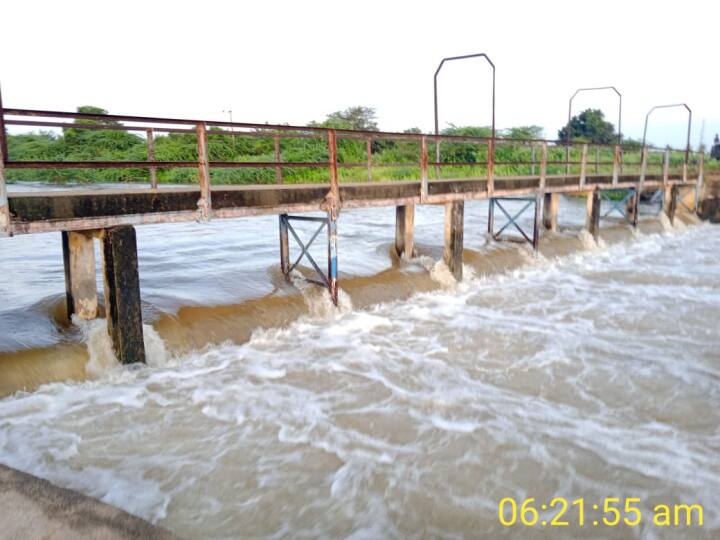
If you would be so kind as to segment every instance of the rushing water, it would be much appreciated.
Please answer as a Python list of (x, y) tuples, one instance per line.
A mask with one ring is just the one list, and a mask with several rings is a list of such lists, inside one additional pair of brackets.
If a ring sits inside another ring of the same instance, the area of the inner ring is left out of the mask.
[[(567, 198), (560, 209), (563, 232), (547, 237), (543, 256), (534, 259), (525, 247), (485, 245), (485, 204), (466, 204), (466, 280), (455, 285), (437, 261), (442, 248), (442, 207), (418, 208), (416, 232), (419, 258), (401, 263), (390, 257), (394, 215), (392, 208), (346, 212), (339, 221), (342, 306), (332, 310), (323, 292), (300, 281), (288, 286), (277, 273), (277, 217), (139, 228), (140, 266), (150, 366), (123, 368), (111, 364), (102, 321), (74, 326), (60, 324), (63, 284), (59, 234), (0, 240), (0, 369), (32, 354), (58, 364), (94, 365), (90, 380), (49, 384), (0, 399), (0, 461), (99, 498), (166, 527), (186, 538), (445, 538), (510, 537), (717, 538), (720, 534), (720, 227), (703, 224), (671, 228), (646, 216), (637, 235), (620, 226), (605, 230), (600, 247), (578, 234), (585, 203)], [(644, 520), (639, 527), (503, 528), (498, 524), (497, 502), (507, 496), (548, 502), (555, 496), (601, 502), (606, 497), (640, 497)], [(701, 503), (706, 511), (704, 527), (665, 530), (650, 524), (651, 509), (658, 503)], [(323, 244), (314, 251), (322, 267)]]

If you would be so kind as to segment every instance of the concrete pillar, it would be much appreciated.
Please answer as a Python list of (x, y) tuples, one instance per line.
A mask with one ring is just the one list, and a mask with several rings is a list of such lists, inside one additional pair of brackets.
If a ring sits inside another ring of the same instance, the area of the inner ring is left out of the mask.
[(463, 240), (464, 226), (464, 201), (449, 202), (445, 204), (444, 250), (444, 261), (457, 281), (462, 279)]
[(286, 275), (289, 273), (290, 264), (289, 257), (289, 240), (287, 218), (287, 214), (283, 214), (279, 216), (279, 226), (280, 248), (280, 264), (282, 273)]
[(669, 199), (666, 204), (667, 213), (670, 223), (674, 225), (674, 223), (677, 207), (679, 190), (677, 185), (672, 185), (669, 191)]
[(540, 232), (541, 210), (542, 199), (543, 197), (541, 193), (536, 193), (535, 204), (534, 218), (533, 231), (533, 248), (535, 253), (537, 254), (539, 250)]
[(601, 195), (599, 190), (595, 190), (587, 194), (587, 212), (586, 227), (588, 231), (593, 237), (596, 243), (599, 237), (600, 227)]
[(67, 312), (69, 320), (74, 314), (82, 320), (91, 320), (96, 318), (98, 314), (98, 302), (96, 280), (96, 272), (93, 233), (81, 231), (62, 231), (62, 237), (63, 259), (66, 289)]
[(401, 257), (411, 258), (414, 253), (414, 221), (415, 207), (413, 203), (405, 206), (396, 206), (396, 221), (395, 244), (397, 255)]
[(106, 314), (108, 330), (116, 357), (121, 363), (126, 364), (145, 361), (137, 253), (135, 229), (131, 226), (118, 226), (103, 230), (102, 238), (104, 261), (104, 279)]
[(670, 213), (670, 205), (672, 197), (672, 185), (667, 185), (663, 190), (663, 210), (669, 217)]
[(636, 190), (633, 195), (628, 199), (626, 209), (628, 220), (634, 225), (632, 226), (637, 226), (638, 213), (639, 201), (638, 193)]
[(557, 220), (558, 216), (560, 193), (544, 193), (543, 216), (543, 224), (546, 230), (555, 231), (557, 230)]

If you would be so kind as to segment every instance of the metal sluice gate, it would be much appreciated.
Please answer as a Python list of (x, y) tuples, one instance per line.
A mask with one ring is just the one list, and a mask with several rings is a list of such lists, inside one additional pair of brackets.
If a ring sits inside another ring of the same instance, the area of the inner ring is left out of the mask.
[[(281, 254), (281, 269), (284, 275), (289, 276), (304, 258), (309, 262), (319, 279), (305, 278), (308, 281), (327, 288), (334, 304), (337, 305), (338, 300), (337, 241), (337, 221), (328, 213), (327, 217), (302, 216), (283, 214), (279, 215)], [(327, 273), (323, 272), (311, 254), (309, 249), (324, 229), (327, 231), (328, 267)], [(307, 242), (303, 241), (300, 236), (292, 225), (291, 221), (298, 221), (320, 223), (318, 227)], [(294, 262), (290, 264), (289, 236), (291, 235), (300, 249), (300, 253)]]
[[(488, 232), (494, 241), (528, 242), (537, 253), (539, 247), (540, 231), (539, 233), (542, 202), (541, 194), (531, 197), (498, 197), (489, 199)], [(527, 233), (518, 220), (534, 204), (534, 214), (532, 236)], [(503, 204), (503, 202), (523, 202), (525, 203), (520, 210), (513, 214), (508, 211)], [(495, 212), (496, 206), (507, 220), (497, 232), (495, 230)], [(511, 226), (512, 226), (520, 233), (521, 237), (511, 236), (502, 233)]]
[[(636, 225), (636, 218), (633, 217), (637, 214), (635, 203), (632, 202), (633, 197), (636, 197), (636, 191), (633, 187), (629, 189), (603, 190), (600, 191), (601, 201), (606, 201), (611, 206), (601, 217), (605, 219), (609, 218), (612, 213), (616, 212), (630, 223)], [(633, 213), (629, 211), (630, 207), (633, 207)]]

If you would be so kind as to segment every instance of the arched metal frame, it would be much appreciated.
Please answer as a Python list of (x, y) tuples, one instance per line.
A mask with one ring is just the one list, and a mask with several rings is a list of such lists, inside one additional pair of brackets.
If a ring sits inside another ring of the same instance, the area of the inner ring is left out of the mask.
[(678, 103), (674, 104), (658, 105), (651, 108), (646, 115), (645, 120), (642, 143), (643, 147), (646, 145), (646, 139), (649, 117), (656, 109), (683, 107), (688, 111), (688, 121), (687, 136), (685, 154), (685, 165), (688, 165), (689, 160), (691, 128), (692, 116), (692, 111), (688, 105), (684, 103)]
[[(492, 112), (491, 135), (492, 142), (491, 144), (492, 150), (489, 154), (489, 159), (494, 159), (495, 135), (495, 65), (485, 53), (472, 54), (443, 58), (437, 68), (434, 75), (434, 125), (436, 137), (439, 135), (438, 97), (438, 76), (445, 62), (459, 60), (478, 58), (484, 58), (492, 69)], [(440, 144), (438, 139), (436, 138), (435, 143), (436, 157), (435, 162), (440, 163)]]
[(572, 104), (575, 97), (581, 92), (590, 91), (613, 90), (617, 95), (619, 99), (618, 114), (618, 144), (620, 144), (622, 139), (621, 120), (622, 122), (622, 94), (613, 86), (605, 86), (601, 87), (580, 88), (576, 90), (569, 100), (567, 132), (566, 137), (566, 142), (570, 142), (571, 123), (572, 115)]
[[(618, 140), (617, 144), (621, 144), (622, 140), (622, 132), (621, 128), (622, 116), (622, 94), (613, 86), (603, 86), (601, 87), (595, 87), (581, 88), (577, 89), (569, 99), (568, 108), (568, 115), (566, 135), (566, 161), (569, 162), (569, 153), (571, 137), (572, 104), (575, 97), (581, 92), (611, 90), (615, 92), (619, 98), (618, 113), (618, 125), (617, 129), (618, 135)], [(570, 165), (567, 162), (566, 167), (566, 173), (569, 174)]]

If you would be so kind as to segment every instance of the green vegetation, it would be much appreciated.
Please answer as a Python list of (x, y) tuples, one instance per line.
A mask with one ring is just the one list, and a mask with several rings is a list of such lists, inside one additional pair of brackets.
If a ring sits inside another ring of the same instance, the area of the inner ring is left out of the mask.
[[(91, 121), (82, 119), (74, 123), (105, 125), (105, 129), (64, 128), (61, 133), (46, 131), (8, 136), (8, 147), (11, 161), (146, 161), (147, 143), (142, 131), (129, 132), (110, 128), (119, 124), (110, 120)], [(341, 133), (337, 136), (340, 181), (419, 179), (420, 142), (412, 140), (371, 139), (372, 171), (368, 176), (367, 138), (351, 138)], [(236, 131), (210, 126), (209, 151), (211, 161), (256, 162), (275, 162), (275, 142), (273, 133), (267, 130)], [(539, 126), (520, 126), (498, 131), (495, 153), (495, 171), (497, 175), (526, 175), (539, 173), (540, 145), (521, 143), (513, 139), (540, 139), (543, 131)], [(435, 167), (435, 147), (433, 141), (428, 141), (430, 178), (456, 178), (483, 177), (487, 175), (488, 144), (484, 142), (444, 141), (440, 144), (440, 167)], [(9, 169), (7, 173), (8, 181), (39, 181), (63, 183), (149, 182), (148, 169)], [(328, 162), (328, 148), (323, 133), (307, 132), (310, 137), (280, 136), (281, 162)], [(197, 141), (194, 133), (155, 134), (155, 160), (160, 161), (197, 161)], [(375, 109), (359, 106), (331, 113), (321, 122), (310, 122), (310, 127), (378, 131)], [(613, 125), (604, 121), (601, 111), (586, 110), (572, 120), (573, 142), (613, 142)], [(216, 184), (276, 183), (276, 166), (233, 168), (211, 168), (211, 180)], [(327, 165), (314, 167), (281, 167), (284, 183), (326, 182), (328, 178)], [(612, 173), (613, 149), (591, 146), (588, 155), (588, 173)], [(198, 170), (192, 168), (157, 169), (158, 181), (162, 183), (196, 183)], [(565, 173), (565, 164), (566, 147), (551, 145), (548, 149), (548, 174)], [(441, 134), (471, 137), (490, 137), (490, 127), (449, 125)], [(624, 172), (639, 172), (640, 146), (636, 141), (629, 141), (624, 150)], [(650, 154), (648, 173), (661, 172), (662, 152)], [(671, 152), (671, 167), (673, 171), (683, 163), (683, 152)], [(570, 146), (569, 160), (579, 162), (581, 158), (581, 146)], [(105, 109), (83, 105), (77, 112), (107, 114)], [(420, 133), (419, 128), (408, 128), (404, 133)], [(579, 172), (579, 165), (573, 164), (569, 170)]]

